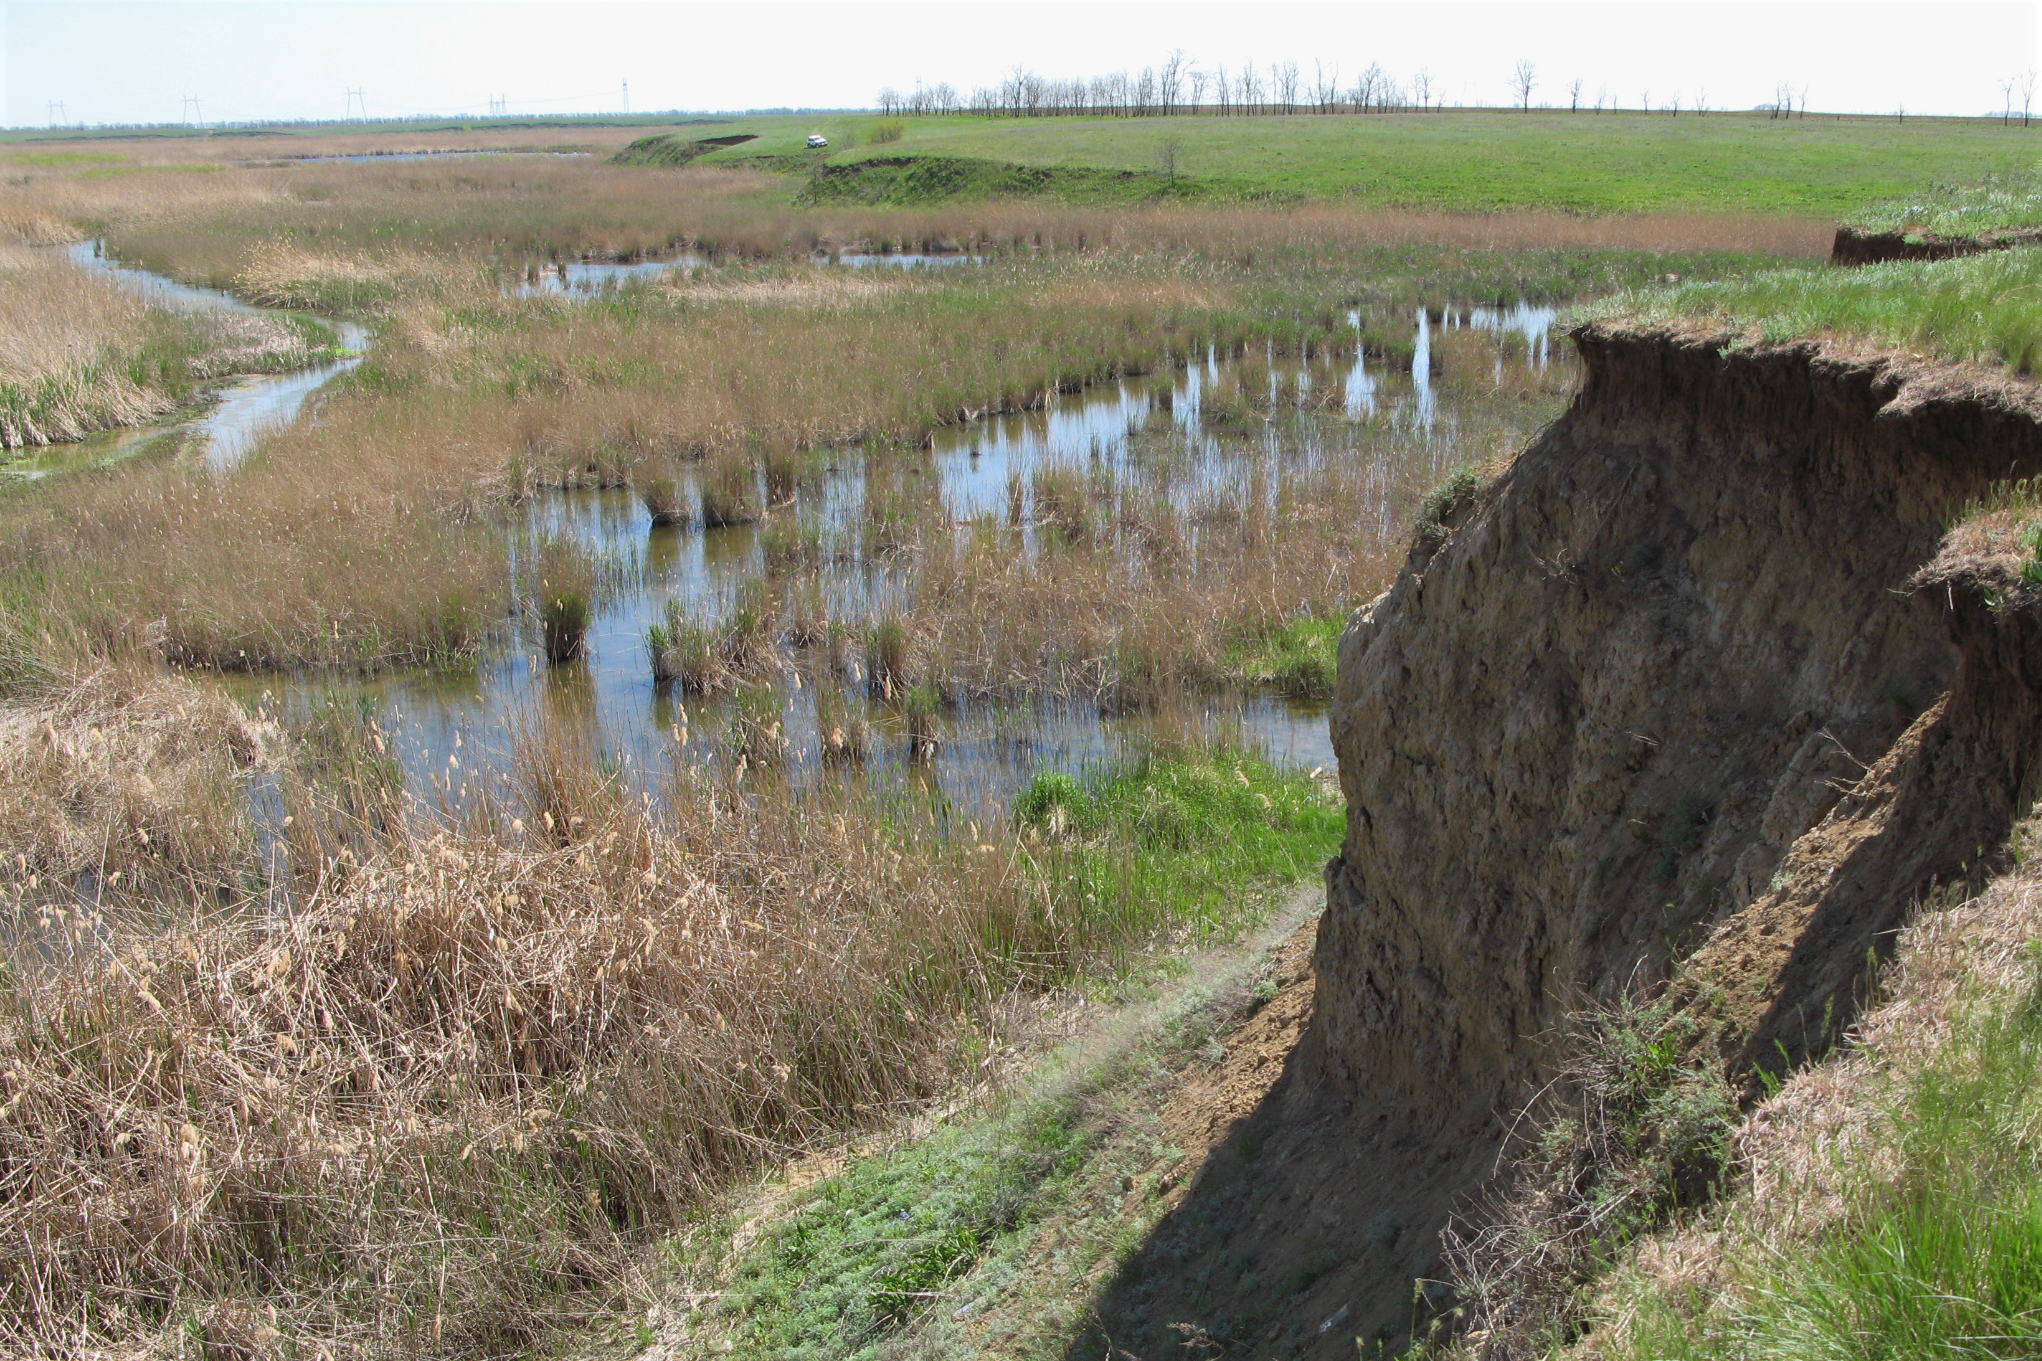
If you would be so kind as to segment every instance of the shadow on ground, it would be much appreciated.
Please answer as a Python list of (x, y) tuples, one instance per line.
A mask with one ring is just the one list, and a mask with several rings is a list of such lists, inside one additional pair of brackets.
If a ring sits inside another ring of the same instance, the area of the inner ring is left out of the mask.
[(1451, 1291), (1438, 1282), (1440, 1232), (1450, 1214), (1492, 1175), (1502, 1130), (1487, 1101), (1450, 1110), (1392, 1109), (1327, 1090), (1305, 1052), (1313, 989), (1308, 932), (1300, 932), (1277, 998), (1228, 1038), (1226, 1059), (1190, 1081), (1164, 1113), (1164, 1122), (1184, 1156), (1172, 1206), (1099, 1294), (1095, 1319), (1066, 1351), (1067, 1361), (1152, 1361), (1189, 1357), (1364, 1357), (1394, 1354), (1452, 1304)]

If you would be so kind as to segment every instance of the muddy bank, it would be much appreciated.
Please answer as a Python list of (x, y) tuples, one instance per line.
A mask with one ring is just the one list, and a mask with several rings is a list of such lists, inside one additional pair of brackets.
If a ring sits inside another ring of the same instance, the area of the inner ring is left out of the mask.
[(2042, 398), (1995, 376), (1798, 346), (1733, 349), (1719, 337), (1592, 328), (1577, 334), (1588, 378), (1572, 408), (1490, 483), (1421, 535), (1392, 589), (1355, 617), (1343, 640), (1332, 731), (1350, 816), (1315, 950), (1315, 1015), (1279, 1082), (1117, 1283), (1104, 1319), (1115, 1345), (1148, 1355), (1190, 1322), (1242, 1355), (1352, 1356), (1356, 1341), (1393, 1340), (1452, 1292), (1412, 1282), (1440, 1276), (1439, 1229), (1497, 1174), (1506, 1125), (1561, 1070), (1560, 1027), (1573, 1012), (1671, 982), (1704, 1038), (1692, 1061), (1718, 1064), (1739, 1090), (1757, 1090), (1759, 1068), (1818, 1054), (1851, 1018), (1868, 968), (1916, 901), (1983, 873), (2031, 791), (2042, 741), (2042, 617), (1996, 557), (1943, 552), (1947, 523), (1994, 482), (2042, 470)]
[(2042, 229), (2025, 229), (1991, 232), (1976, 236), (1951, 236), (1934, 233), (1874, 232), (1846, 226), (1837, 228), (1830, 256), (1832, 264), (1858, 266), (1901, 260), (1930, 261), (2042, 243)]

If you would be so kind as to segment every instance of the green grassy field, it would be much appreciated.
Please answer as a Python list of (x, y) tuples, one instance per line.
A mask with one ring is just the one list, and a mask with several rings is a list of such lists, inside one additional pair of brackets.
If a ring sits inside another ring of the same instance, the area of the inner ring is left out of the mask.
[(1365, 204), (1479, 211), (1530, 205), (1586, 212), (1752, 212), (1836, 216), (1940, 182), (1965, 182), (2032, 166), (2042, 157), (2042, 132), (1981, 121), (1815, 117), (1777, 122), (1753, 114), (1664, 115), (1477, 111), (1376, 116), (993, 119), (967, 116), (909, 119), (899, 141), (871, 143), (876, 116), (738, 119), (716, 132), (755, 133), (759, 140), (703, 158), (702, 165), (807, 155), (805, 134), (823, 132), (833, 143), (815, 162), (839, 166), (883, 157), (958, 157), (1028, 166), (1131, 172), (1167, 183), (1165, 148), (1176, 145), (1175, 174), (1214, 197), (1338, 198)]

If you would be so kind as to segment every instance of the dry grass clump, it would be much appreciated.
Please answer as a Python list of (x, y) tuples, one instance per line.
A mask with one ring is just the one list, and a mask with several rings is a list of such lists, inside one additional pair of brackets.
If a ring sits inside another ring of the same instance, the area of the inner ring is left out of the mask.
[(50, 880), (52, 890), (87, 879), (114, 888), (163, 890), (170, 886), (236, 884), (254, 859), (254, 833), (247, 814), (248, 779), (276, 761), (276, 735), (216, 692), (139, 666), (99, 665), (69, 676), (51, 672), (48, 684), (22, 690), (0, 707), (0, 859), (19, 888), (32, 880)]
[(660, 814), (614, 789), (581, 743), (553, 739), (524, 752), (531, 780), (519, 818), (471, 835), (394, 833), (373, 853), (355, 855), (351, 830), (308, 814), (291, 827), (297, 879), (286, 911), (174, 909), (145, 922), (51, 908), (28, 913), (0, 1004), (0, 1348), (125, 1346), (179, 1353), (190, 1339), (240, 1355), (501, 1354), (524, 1346), (543, 1325), (601, 1305), (621, 1263), (732, 1173), (929, 1093), (944, 1080), (951, 1035), (1005, 990), (1115, 946), (1111, 914), (1058, 909), (1024, 879), (1014, 849), (942, 841), (854, 802), (818, 803), (697, 785)]
[(386, 248), (374, 252), (340, 253), (312, 249), (292, 239), (259, 242), (250, 252), (232, 281), (234, 293), (261, 306), (353, 314), (377, 313), (398, 299), (459, 295), (480, 287), (487, 279), (487, 269), (468, 257)]

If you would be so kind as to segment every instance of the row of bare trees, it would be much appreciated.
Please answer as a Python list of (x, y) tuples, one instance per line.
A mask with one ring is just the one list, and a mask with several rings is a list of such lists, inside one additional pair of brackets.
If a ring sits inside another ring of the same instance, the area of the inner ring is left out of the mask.
[[(878, 106), (888, 114), (972, 113), (1020, 117), (1088, 114), (1133, 117), (1197, 113), (1230, 116), (1313, 113), (1378, 113), (1438, 110), (1445, 104), (1436, 81), (1423, 68), (1401, 81), (1376, 62), (1344, 80), (1339, 64), (1315, 60), (1308, 72), (1298, 61), (1199, 66), (1176, 49), (1159, 65), (1087, 78), (1055, 79), (1016, 65), (1000, 82), (961, 94), (948, 83), (921, 84), (905, 94), (890, 88), (878, 92)], [(2038, 75), (2032, 69), (2002, 82), (2003, 122), (2010, 124), (2017, 113), (2024, 127), (2030, 126)], [(1771, 100), (1754, 107), (1775, 120), (1808, 117), (1808, 85), (1781, 81)], [(1712, 111), (1706, 90), (1678, 92), (1656, 104), (1647, 89), (1633, 106), (1646, 112), (1707, 114)], [(1620, 106), (1606, 85), (1589, 97), (1584, 79), (1574, 78), (1564, 87), (1567, 110), (1615, 111)], [(1536, 64), (1528, 60), (1518, 62), (1507, 80), (1512, 105), (1528, 111), (1541, 84)]]
[(1315, 61), (1309, 71), (1295, 61), (1203, 67), (1189, 62), (1182, 51), (1175, 51), (1160, 65), (1088, 78), (1054, 79), (1017, 66), (997, 85), (977, 88), (964, 97), (948, 84), (918, 85), (907, 95), (890, 88), (880, 91), (877, 101), (883, 112), (928, 114), (958, 112), (1019, 116), (1086, 114), (1136, 117), (1196, 113), (1227, 115), (1322, 113), (1374, 113), (1438, 108), (1435, 81), (1423, 69), (1401, 82), (1375, 62), (1345, 81), (1338, 65)]

